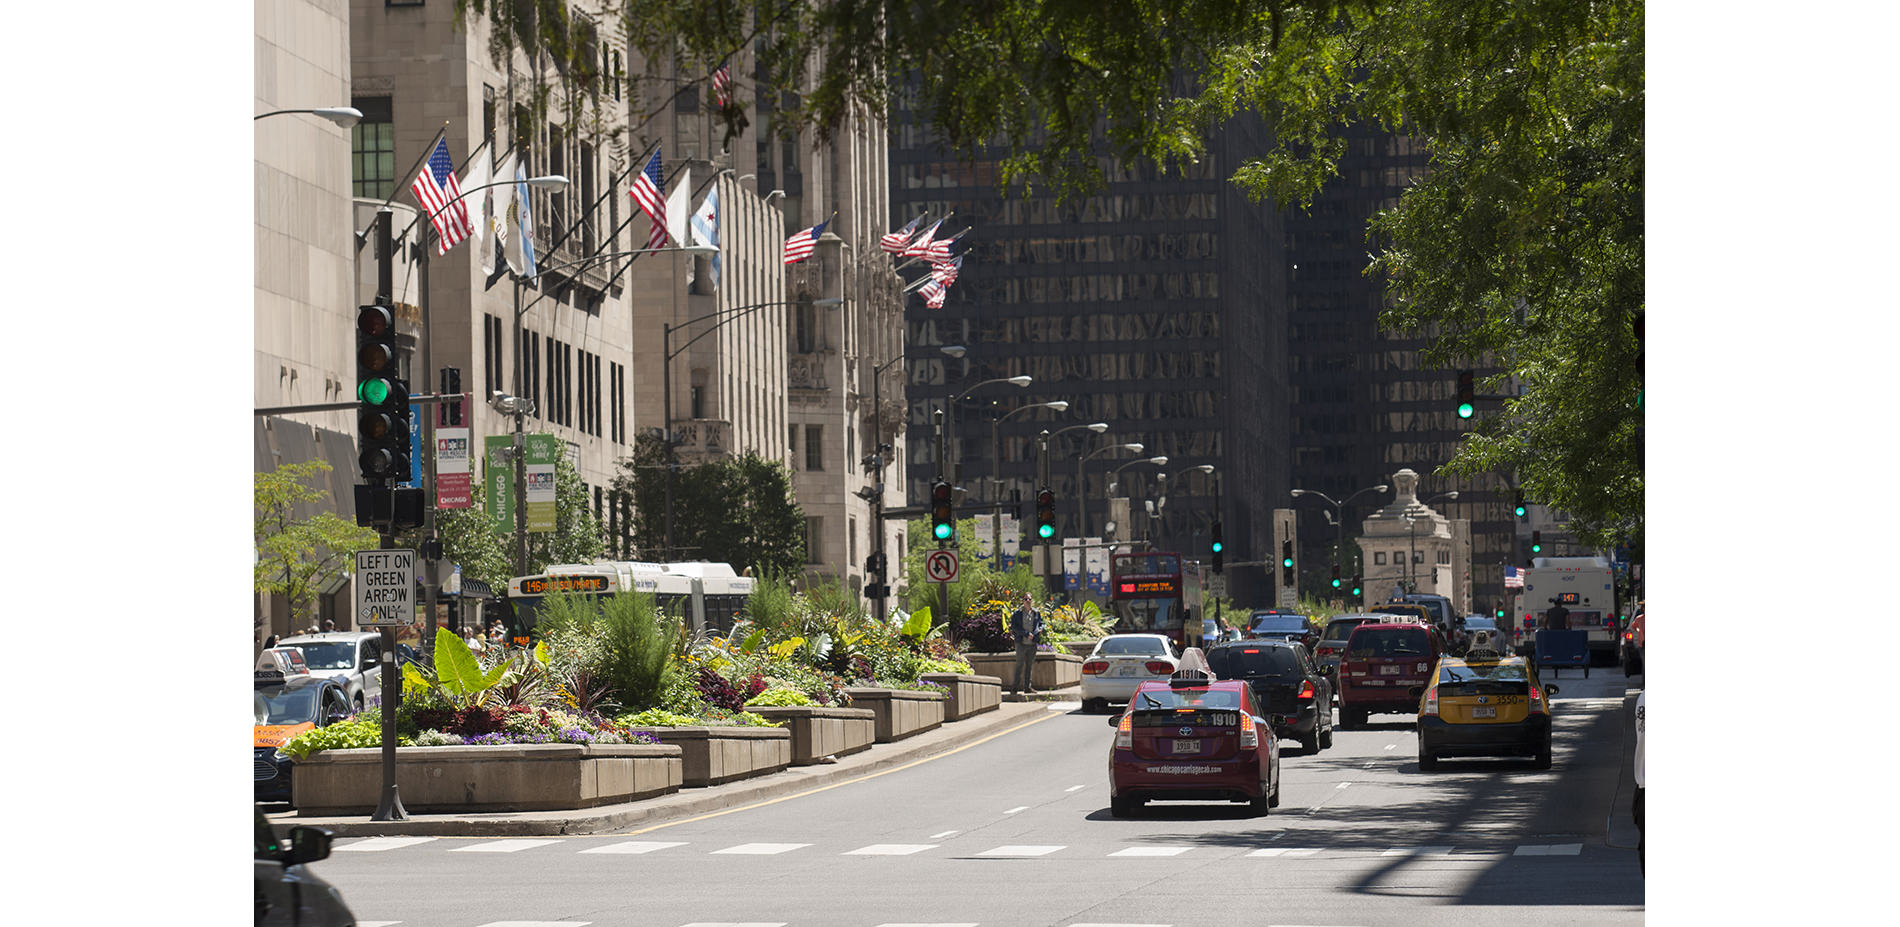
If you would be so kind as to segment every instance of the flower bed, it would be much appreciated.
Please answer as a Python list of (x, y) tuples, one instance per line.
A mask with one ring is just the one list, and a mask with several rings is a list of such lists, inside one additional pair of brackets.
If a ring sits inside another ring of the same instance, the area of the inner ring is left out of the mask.
[(944, 687), (946, 691), (945, 720), (955, 722), (984, 712), (997, 710), (1000, 705), (1001, 679), (995, 677), (956, 673), (932, 673), (919, 677), (924, 681), (931, 682)]
[(869, 709), (814, 706), (755, 706), (751, 711), (783, 725), (791, 733), (791, 765), (813, 765), (828, 756), (844, 756), (867, 749), (875, 742), (875, 713)]
[[(1079, 687), (1083, 658), (1073, 654), (1048, 651), (1038, 651), (1032, 670), (1031, 686), (1040, 691)], [(964, 657), (971, 665), (975, 674), (993, 676), (1003, 681), (1005, 690), (1015, 671), (1015, 653), (965, 653)]]
[(876, 743), (889, 743), (940, 727), (945, 717), (945, 692), (938, 690), (875, 688), (851, 688), (846, 690), (851, 697), (853, 706), (874, 712), (874, 738)]
[[(494, 746), (399, 747), (396, 752), (396, 779), (404, 809), (419, 812), (564, 810), (641, 800), (677, 791), (682, 784), (682, 750), (678, 746), (659, 744), (526, 744)], [(297, 762), (292, 797), (300, 815), (326, 816), (374, 813), (381, 795), (381, 748), (375, 749), (325, 749)]]

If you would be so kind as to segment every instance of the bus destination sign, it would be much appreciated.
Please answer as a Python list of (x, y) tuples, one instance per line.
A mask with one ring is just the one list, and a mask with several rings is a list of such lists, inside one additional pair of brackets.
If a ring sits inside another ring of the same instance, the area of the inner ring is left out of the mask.
[(1172, 595), (1179, 591), (1178, 583), (1173, 578), (1152, 580), (1147, 579), (1127, 580), (1121, 581), (1118, 586), (1120, 594), (1131, 595), (1155, 594), (1162, 595)]
[(592, 593), (610, 591), (611, 579), (605, 576), (590, 576), (556, 575), (552, 576), (525, 578), (520, 581), (520, 593), (526, 595), (542, 595), (554, 592), (579, 592)]

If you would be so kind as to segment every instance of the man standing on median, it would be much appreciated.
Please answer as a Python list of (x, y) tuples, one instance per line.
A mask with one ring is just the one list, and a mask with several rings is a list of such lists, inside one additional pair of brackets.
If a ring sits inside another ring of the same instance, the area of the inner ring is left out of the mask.
[(1010, 629), (1015, 645), (1015, 664), (1011, 689), (1012, 693), (1033, 693), (1032, 678), (1038, 642), (1043, 630), (1043, 621), (1034, 608), (1032, 595), (1025, 593), (1020, 608), (1011, 616)]

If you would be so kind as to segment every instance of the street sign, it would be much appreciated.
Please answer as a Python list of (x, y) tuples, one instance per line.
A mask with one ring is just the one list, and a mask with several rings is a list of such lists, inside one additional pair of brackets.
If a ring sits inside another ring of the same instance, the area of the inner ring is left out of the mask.
[(416, 578), (416, 551), (409, 549), (362, 550), (355, 555), (354, 612), (358, 628), (394, 628), (412, 625), (416, 619), (414, 593)]
[(927, 552), (925, 564), (927, 581), (946, 583), (955, 581), (958, 577), (959, 567), (958, 554), (953, 550), (936, 550)]
[(1298, 591), (1290, 586), (1280, 589), (1278, 601), (1281, 608), (1295, 608), (1298, 604)]
[(1224, 599), (1227, 595), (1227, 580), (1225, 574), (1206, 577), (1205, 594)]

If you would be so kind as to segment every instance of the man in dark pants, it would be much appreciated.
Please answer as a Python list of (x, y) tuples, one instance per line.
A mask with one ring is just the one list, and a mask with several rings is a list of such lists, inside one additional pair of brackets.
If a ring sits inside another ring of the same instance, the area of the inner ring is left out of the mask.
[(1033, 693), (1032, 679), (1038, 641), (1043, 629), (1042, 620), (1034, 609), (1032, 596), (1025, 594), (1021, 606), (1011, 617), (1010, 628), (1015, 647), (1015, 663), (1011, 689), (1012, 693)]

